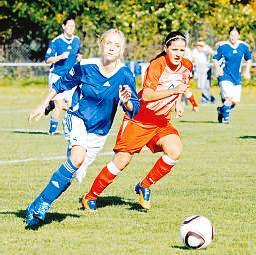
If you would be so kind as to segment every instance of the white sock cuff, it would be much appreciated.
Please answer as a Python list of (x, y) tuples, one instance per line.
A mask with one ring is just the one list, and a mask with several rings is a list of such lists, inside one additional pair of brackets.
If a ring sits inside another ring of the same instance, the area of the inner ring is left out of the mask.
[(169, 165), (175, 165), (178, 161), (179, 160), (174, 160), (167, 156), (168, 155), (163, 155), (162, 158), (165, 163)]
[(111, 162), (107, 164), (107, 167), (110, 172), (115, 175), (119, 175), (120, 171), (121, 172), (112, 161)]

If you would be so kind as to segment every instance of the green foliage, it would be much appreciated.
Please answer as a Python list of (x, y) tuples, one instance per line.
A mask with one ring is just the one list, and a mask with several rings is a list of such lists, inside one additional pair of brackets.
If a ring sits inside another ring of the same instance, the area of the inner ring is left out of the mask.
[(30, 59), (42, 59), (50, 39), (62, 32), (61, 24), (66, 17), (72, 14), (77, 15), (77, 35), (81, 37), (84, 48), (83, 52), (86, 57), (94, 57), (98, 54), (97, 43), (97, 37), (107, 29), (114, 27), (121, 29), (126, 35), (128, 48), (127, 59), (136, 59), (147, 60), (158, 51), (161, 50), (161, 44), (166, 34), (172, 30), (190, 31), (192, 44), (200, 37), (214, 47), (215, 43), (220, 40), (226, 39), (228, 35), (228, 30), (231, 25), (237, 25), (242, 27), (242, 38), (246, 39), (252, 46), (255, 50), (256, 32), (255, 34), (256, 22), (256, 0), (246, 1), (212, 0), (208, 1), (198, 0), (193, 1), (189, 0), (180, 1), (170, 0), (147, 0), (143, 1), (133, 0), (100, 0), (92, 1), (76, 0), (72, 1), (68, 0), (40, 0), (36, 1), (20, 0), (13, 0), (11, 1), (3, 0), (0, 6), (0, 22), (2, 26), (0, 33), (0, 43), (5, 45), (17, 39), (31, 48), (30, 55)]

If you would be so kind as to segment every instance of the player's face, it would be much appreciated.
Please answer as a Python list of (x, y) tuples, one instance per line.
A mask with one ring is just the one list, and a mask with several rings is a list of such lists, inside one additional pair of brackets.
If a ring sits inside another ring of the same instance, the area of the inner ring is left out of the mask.
[(232, 44), (236, 44), (239, 39), (240, 36), (237, 30), (233, 30), (230, 32), (229, 39)]
[(75, 28), (75, 21), (71, 19), (72, 20), (68, 20), (65, 25), (63, 25), (64, 34), (69, 37), (70, 37), (74, 34)]
[(104, 59), (107, 60), (111, 62), (116, 60), (120, 58), (122, 47), (122, 42), (120, 36), (116, 33), (111, 33), (106, 35), (102, 43), (102, 54)]
[(170, 62), (174, 65), (178, 65), (180, 64), (183, 57), (184, 57), (186, 46), (186, 44), (184, 40), (176, 40), (171, 42), (170, 46), (167, 47), (166, 52), (166, 53), (169, 58)]

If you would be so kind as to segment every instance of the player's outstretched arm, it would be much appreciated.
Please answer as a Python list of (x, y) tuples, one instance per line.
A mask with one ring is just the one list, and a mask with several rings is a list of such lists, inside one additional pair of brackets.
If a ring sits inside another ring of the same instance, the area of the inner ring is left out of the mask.
[(29, 123), (31, 123), (33, 119), (38, 120), (44, 115), (45, 109), (49, 103), (52, 98), (57, 94), (55, 90), (53, 89), (52, 88), (45, 98), (42, 103), (31, 112), (28, 118)]

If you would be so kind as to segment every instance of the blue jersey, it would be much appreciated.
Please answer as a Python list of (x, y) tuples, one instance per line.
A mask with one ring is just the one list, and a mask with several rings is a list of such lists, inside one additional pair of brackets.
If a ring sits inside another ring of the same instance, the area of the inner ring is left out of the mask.
[(57, 62), (51, 65), (51, 67), (50, 72), (54, 73), (60, 76), (64, 75), (67, 72), (73, 67), (76, 62), (76, 57), (80, 50), (80, 41), (79, 37), (75, 36), (69, 39), (65, 38), (63, 34), (61, 34), (52, 40), (47, 50), (45, 57), (45, 61), (47, 61), (50, 57), (54, 57), (62, 54), (65, 52), (69, 52), (69, 55), (67, 59), (64, 59)]
[(57, 82), (53, 84), (53, 88), (58, 94), (66, 90), (70, 90), (72, 87), (77, 86), (77, 88), (73, 95), (71, 108), (67, 112), (81, 118), (84, 122), (88, 133), (94, 133), (100, 135), (104, 135), (108, 134), (113, 122), (119, 103), (119, 85), (123, 86), (128, 85), (131, 89), (131, 101), (133, 105), (133, 111), (129, 112), (122, 104), (123, 109), (131, 119), (139, 110), (139, 106), (140, 106), (137, 93), (135, 80), (129, 68), (123, 65), (109, 75), (103, 75), (100, 69), (100, 60), (82, 60), (81, 62), (76, 64), (70, 71), (70, 72), (60, 78)]
[(251, 53), (247, 44), (241, 41), (238, 41), (237, 45), (233, 46), (230, 42), (226, 42), (219, 46), (216, 53), (213, 57), (213, 59), (218, 61), (223, 58), (224, 63), (224, 67), (223, 69), (224, 75), (218, 77), (219, 81), (227, 80), (231, 82), (235, 85), (240, 85), (241, 83), (241, 69), (243, 58), (247, 61), (251, 59), (252, 58)]

